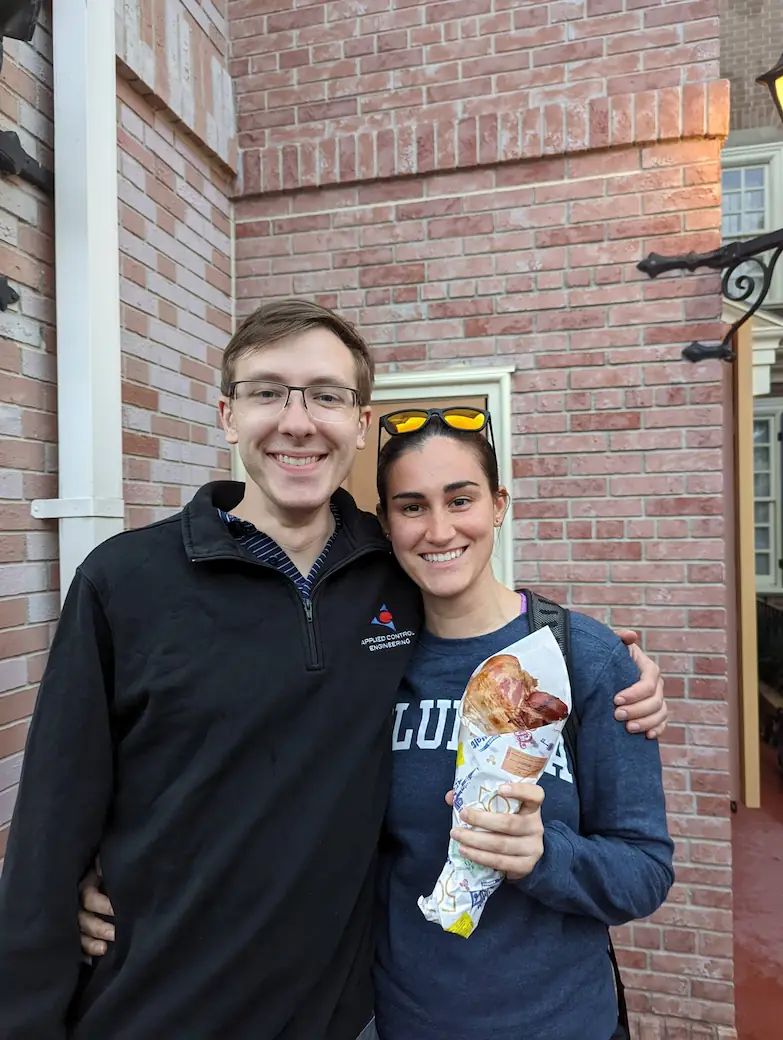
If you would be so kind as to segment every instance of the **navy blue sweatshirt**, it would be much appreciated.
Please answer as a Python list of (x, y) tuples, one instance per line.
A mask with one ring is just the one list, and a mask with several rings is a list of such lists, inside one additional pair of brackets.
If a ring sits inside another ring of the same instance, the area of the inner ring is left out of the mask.
[(489, 635), (463, 640), (444, 640), (424, 632), (399, 692), (393, 739), (393, 781), (382, 856), (378, 912), (378, 947), (375, 973), (377, 1026), (381, 1040), (537, 1040), (611, 1040), (618, 1018), (606, 928), (651, 914), (663, 901), (673, 881), (672, 844), (668, 838), (658, 743), (628, 733), (613, 717), (613, 696), (639, 677), (626, 649), (606, 627), (583, 615), (572, 613), (573, 699), (581, 721), (577, 750), (577, 781), (561, 741), (543, 779), (544, 854), (530, 875), (519, 882), (505, 881), (489, 900), (477, 930), (466, 940), (426, 921), (417, 906), (418, 896), (430, 894), (446, 857), (452, 816), (443, 798), (453, 783), (458, 727), (456, 708), (472, 671), (482, 660), (530, 632), (526, 615)]

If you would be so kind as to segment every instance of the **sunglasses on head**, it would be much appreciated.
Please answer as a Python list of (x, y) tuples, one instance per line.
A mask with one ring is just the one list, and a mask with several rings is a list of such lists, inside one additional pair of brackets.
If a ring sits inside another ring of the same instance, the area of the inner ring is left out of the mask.
[[(404, 409), (385, 414), (379, 418), (379, 427), (393, 437), (419, 431), (436, 419), (452, 429), (463, 432), (478, 433), (487, 428), (490, 442), (494, 450), (494, 439), (492, 429), (491, 417), (488, 411), (471, 407), (454, 406), (443, 408), (419, 409), (412, 408)], [(379, 455), (381, 448), (379, 436)]]

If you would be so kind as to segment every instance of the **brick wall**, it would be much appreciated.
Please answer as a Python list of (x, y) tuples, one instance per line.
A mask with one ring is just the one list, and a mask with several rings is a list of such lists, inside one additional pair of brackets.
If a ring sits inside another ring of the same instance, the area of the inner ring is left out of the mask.
[[(30, 712), (59, 607), (56, 522), (34, 520), (30, 514), (31, 499), (56, 496), (56, 396), (52, 204), (39, 192), (16, 179), (0, 179), (0, 274), (6, 275), (22, 299), (0, 316), (0, 860), (4, 850)], [(51, 23), (47, 16), (37, 31), (33, 46), (6, 39), (5, 58), (0, 76), (0, 108), (2, 128), (18, 131), (24, 147), (47, 167), (52, 165)]]
[(147, 96), (153, 108), (165, 107), (197, 141), (200, 147), (206, 146), (231, 168), (235, 168), (237, 158), (232, 81), (227, 71), (228, 51), (226, 8), (227, 0), (115, 0), (117, 19), (117, 50), (122, 74), (133, 81), (138, 92)]
[(118, 79), (119, 174), (124, 427), (125, 495), (128, 525), (138, 527), (180, 507), (207, 481), (229, 475), (230, 457), (216, 419), (220, 357), (232, 329), (230, 182), (222, 169), (202, 156), (183, 132), (164, 113), (158, 113), (126, 83)]
[(383, 0), (303, 4), (276, 0), (260, 13), (251, 0), (229, 0), (244, 196), (237, 204), (237, 312), (246, 314), (258, 300), (290, 293), (312, 296), (345, 312), (369, 335), (382, 368), (433, 368), (471, 363), (516, 362), (513, 399), (516, 577), (615, 625), (634, 624), (665, 670), (674, 717), (662, 748), (671, 828), (677, 844), (678, 882), (667, 904), (652, 920), (620, 929), (617, 937), (639, 1038), (733, 1038), (732, 948), (723, 457), (723, 372), (715, 362), (694, 368), (679, 359), (684, 342), (714, 336), (720, 312), (719, 285), (711, 275), (648, 281), (634, 267), (647, 252), (713, 248), (720, 238), (719, 140), (727, 131), (726, 85), (718, 81), (718, 2), (521, 2), (480, 0), (420, 3)]
[(761, 128), (779, 128), (779, 118), (767, 89), (755, 83), (755, 78), (775, 65), (783, 49), (781, 26), (783, 22), (783, 0), (721, 0), (720, 13), (721, 57), (721, 72), (731, 83), (731, 130), (742, 130)]

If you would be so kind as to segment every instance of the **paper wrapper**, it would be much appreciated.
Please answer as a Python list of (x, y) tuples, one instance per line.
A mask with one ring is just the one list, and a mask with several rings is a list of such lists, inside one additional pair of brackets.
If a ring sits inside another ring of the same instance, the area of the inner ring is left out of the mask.
[[(468, 683), (459, 708), (460, 726), (454, 787), (453, 827), (465, 827), (458, 814), (464, 808), (480, 808), (495, 812), (517, 812), (520, 802), (500, 795), (497, 788), (506, 783), (538, 781), (556, 747), (573, 703), (565, 660), (550, 629), (543, 628), (491, 656), (479, 665)], [(465, 859), (457, 852), (457, 843), (450, 841), (447, 861), (430, 896), (418, 899), (418, 905), (426, 919), (457, 935), (468, 937), (477, 925), (487, 900), (503, 880), (503, 873)]]

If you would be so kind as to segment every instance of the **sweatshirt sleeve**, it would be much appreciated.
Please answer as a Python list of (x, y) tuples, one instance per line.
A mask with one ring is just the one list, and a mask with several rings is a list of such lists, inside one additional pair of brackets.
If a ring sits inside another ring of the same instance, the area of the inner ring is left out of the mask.
[(28, 739), (0, 888), (0, 1036), (5, 1040), (64, 1040), (66, 1011), (76, 989), (81, 958), (77, 919), (79, 882), (98, 848), (114, 782), (108, 703), (112, 672), (111, 635), (95, 588), (81, 571), (77, 571), (67, 596), (40, 687)]
[(668, 835), (658, 742), (648, 740), (642, 735), (631, 735), (614, 718), (613, 696), (636, 681), (639, 675), (625, 647), (617, 642), (585, 699), (580, 698), (581, 716), (577, 744), (577, 782), (581, 811), (580, 834), (559, 820), (547, 822), (544, 802), (544, 853), (531, 874), (516, 883), (524, 892), (555, 911), (593, 917), (610, 926), (649, 916), (663, 903), (674, 879), (672, 864), (673, 845)]

